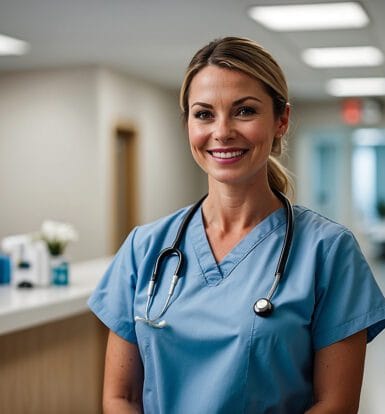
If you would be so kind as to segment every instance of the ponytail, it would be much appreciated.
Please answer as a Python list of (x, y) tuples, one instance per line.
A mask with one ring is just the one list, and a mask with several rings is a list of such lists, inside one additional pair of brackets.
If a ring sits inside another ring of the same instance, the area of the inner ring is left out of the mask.
[(272, 156), (269, 156), (267, 167), (268, 180), (270, 188), (281, 192), (286, 195), (293, 195), (294, 189), (293, 182), (289, 174), (289, 172), (277, 159)]

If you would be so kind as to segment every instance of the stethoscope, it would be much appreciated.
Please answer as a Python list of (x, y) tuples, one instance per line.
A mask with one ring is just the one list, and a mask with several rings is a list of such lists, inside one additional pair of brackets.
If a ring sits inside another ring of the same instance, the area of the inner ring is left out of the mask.
[[(135, 316), (135, 321), (143, 322), (154, 328), (162, 328), (167, 325), (166, 321), (161, 319), (169, 307), (171, 299), (180, 276), (180, 271), (183, 266), (184, 256), (179, 247), (181, 239), (187, 227), (193, 216), (204, 200), (208, 196), (206, 195), (190, 208), (179, 227), (174, 241), (171, 246), (162, 250), (159, 254), (154, 267), (153, 273), (148, 286), (147, 294), (147, 298), (144, 317)], [(279, 191), (274, 191), (275, 195), (280, 199), (284, 206), (286, 214), (286, 228), (284, 240), (275, 273), (273, 283), (266, 297), (259, 298), (252, 307), (256, 315), (263, 317), (269, 316), (272, 312), (274, 307), (271, 300), (283, 275), (291, 246), (294, 228), (294, 219), (293, 208), (287, 197)], [(178, 262), (174, 274), (171, 281), (167, 297), (163, 306), (160, 312), (156, 317), (151, 319), (149, 315), (150, 309), (154, 299), (154, 295), (160, 268), (165, 259), (171, 256), (178, 256)]]

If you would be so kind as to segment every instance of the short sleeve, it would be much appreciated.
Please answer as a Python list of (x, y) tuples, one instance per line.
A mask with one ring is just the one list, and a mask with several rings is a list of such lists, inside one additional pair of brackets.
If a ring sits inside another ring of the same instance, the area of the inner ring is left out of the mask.
[(358, 244), (351, 232), (345, 230), (334, 240), (326, 254), (324, 261), (320, 264), (316, 282), (316, 303), (313, 317), (312, 328), (314, 349), (319, 349), (344, 339), (362, 330), (367, 328), (367, 342), (369, 342), (385, 328), (385, 300), (362, 253)]
[(137, 343), (135, 331), (135, 325), (133, 313), (133, 307), (135, 295), (137, 267), (136, 267), (133, 244), (136, 229), (134, 229), (127, 238), (118, 252), (95, 290), (92, 294), (88, 301), (88, 305), (93, 313), (112, 331), (129, 342)]

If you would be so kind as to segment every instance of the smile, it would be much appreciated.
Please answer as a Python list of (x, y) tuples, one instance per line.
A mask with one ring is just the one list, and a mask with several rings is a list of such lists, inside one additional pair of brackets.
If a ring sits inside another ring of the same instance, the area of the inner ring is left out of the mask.
[(246, 150), (237, 150), (231, 151), (233, 150), (225, 151), (217, 151), (213, 150), (215, 151), (208, 151), (214, 158), (225, 159), (239, 158), (240, 157), (248, 151)]

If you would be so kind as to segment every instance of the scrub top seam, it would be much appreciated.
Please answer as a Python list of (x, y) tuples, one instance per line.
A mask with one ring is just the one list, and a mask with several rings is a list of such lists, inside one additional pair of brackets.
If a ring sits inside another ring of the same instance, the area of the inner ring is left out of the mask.
[[(192, 246), (196, 257), (195, 258), (200, 270), (201, 275), (203, 276), (204, 280), (207, 283), (204, 285), (210, 286), (208, 287), (213, 286), (213, 284), (209, 282), (208, 278), (206, 276), (205, 270), (202, 265), (200, 260), (199, 259), (199, 253), (197, 250), (196, 244), (192, 242)], [(218, 270), (219, 272), (219, 269)]]
[(336, 225), (341, 228), (342, 231), (349, 231), (349, 229), (345, 226), (342, 224), (335, 221), (330, 218), (323, 215), (317, 211), (311, 210), (310, 208), (299, 205), (295, 205), (292, 207), (298, 207), (304, 210), (299, 214), (298, 214), (297, 218), (304, 214), (308, 212), (328, 222)]
[(198, 263), (200, 271), (200, 276), (205, 286), (217, 285), (219, 279), (219, 282), (223, 280), (222, 272), (215, 259), (205, 231), (203, 220), (202, 207), (200, 207), (195, 213), (188, 227), (187, 231), (191, 231), (190, 237), (192, 242), (191, 242), (197, 263)]
[(248, 342), (248, 353), (247, 366), (246, 373), (244, 377), (244, 384), (243, 388), (244, 392), (243, 399), (243, 413), (245, 414), (246, 412), (246, 407), (247, 389), (246, 391), (247, 385), (247, 381), (249, 374), (252, 345), (252, 341), (255, 323), (255, 318), (254, 316), (253, 320), (251, 332), (250, 331)]

